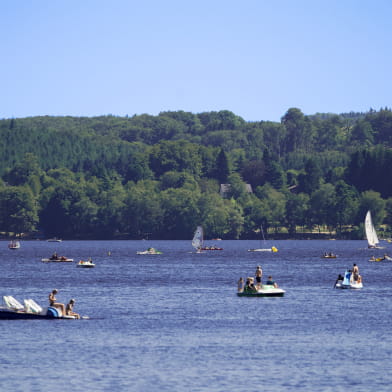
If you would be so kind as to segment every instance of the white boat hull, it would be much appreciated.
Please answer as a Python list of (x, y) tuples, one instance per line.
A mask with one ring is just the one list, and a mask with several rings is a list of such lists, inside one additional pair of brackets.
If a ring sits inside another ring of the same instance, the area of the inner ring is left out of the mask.
[(95, 266), (95, 264), (94, 263), (84, 262), (80, 262), (75, 265), (79, 268), (94, 268)]
[(335, 288), (340, 289), (359, 289), (363, 288), (363, 284), (361, 283), (352, 283), (348, 285), (340, 283), (337, 283), (335, 287)]
[(256, 291), (249, 291), (243, 290), (237, 293), (238, 296), (257, 297), (283, 297), (286, 291), (280, 288), (277, 288), (271, 285), (262, 285), (262, 287)]
[(75, 260), (73, 259), (66, 258), (64, 259), (60, 259), (62, 258), (56, 259), (45, 258), (40, 260), (43, 262), (72, 262)]

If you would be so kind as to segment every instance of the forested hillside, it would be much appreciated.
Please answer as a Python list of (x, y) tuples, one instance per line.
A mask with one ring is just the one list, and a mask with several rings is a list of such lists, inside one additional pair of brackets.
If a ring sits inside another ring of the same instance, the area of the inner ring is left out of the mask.
[[(202, 224), (208, 237), (235, 238), (253, 238), (261, 224), (267, 230), (294, 235), (299, 232), (317, 229), (333, 232), (335, 237), (361, 238), (363, 234), (362, 223), (367, 210), (371, 209), (376, 225), (383, 225), (388, 231), (392, 221), (392, 180), (388, 170), (392, 165), (392, 113), (389, 108), (361, 113), (304, 115), (299, 108), (290, 108), (279, 122), (248, 122), (230, 111), (208, 112), (196, 114), (181, 111), (161, 113), (157, 116), (144, 114), (131, 117), (104, 116), (100, 117), (36, 117), (0, 120), (0, 233), (22, 233), (69, 238), (131, 238), (190, 239), (196, 226)], [(231, 184), (225, 194), (220, 194), (220, 184)], [(244, 184), (250, 184), (253, 191), (249, 193)]]

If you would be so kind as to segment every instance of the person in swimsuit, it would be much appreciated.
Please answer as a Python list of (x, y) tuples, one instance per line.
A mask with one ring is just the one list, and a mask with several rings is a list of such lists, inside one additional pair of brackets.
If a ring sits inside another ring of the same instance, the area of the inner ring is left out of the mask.
[(269, 276), (267, 281), (266, 284), (267, 285), (271, 285), (275, 287), (276, 288), (278, 287), (277, 283), (273, 280), (272, 276)]
[(244, 280), (241, 276), (238, 282), (238, 292), (243, 292), (244, 290)]
[(56, 302), (57, 300), (55, 296), (58, 292), (57, 288), (56, 290), (55, 288), (49, 295), (49, 306), (56, 307), (54, 308), (59, 308), (61, 311), (62, 315), (65, 315), (65, 305), (61, 303), (58, 303)]
[(355, 264), (353, 264), (353, 270), (352, 268), (353, 277), (354, 281), (357, 281), (359, 276), (359, 269), (357, 265)]
[(254, 284), (254, 278), (252, 277), (248, 277), (246, 281), (246, 286), (245, 284), (244, 292), (257, 292), (257, 289)]
[(262, 271), (261, 266), (257, 266), (257, 268), (255, 274), (256, 280), (256, 284), (257, 288), (260, 288), (261, 284), (262, 276)]
[(337, 284), (342, 284), (344, 279), (344, 277), (340, 274), (339, 274), (335, 282), (334, 286), (335, 288)]
[(78, 319), (80, 319), (80, 315), (77, 313), (73, 312), (73, 308), (75, 301), (74, 299), (71, 299), (67, 305), (66, 308), (66, 315), (69, 316), (73, 316), (77, 318)]

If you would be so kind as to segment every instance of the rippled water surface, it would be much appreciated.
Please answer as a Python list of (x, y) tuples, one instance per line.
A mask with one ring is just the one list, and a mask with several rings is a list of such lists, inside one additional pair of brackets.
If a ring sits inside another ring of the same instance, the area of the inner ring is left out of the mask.
[[(190, 241), (66, 241), (59, 243), (24, 241), (20, 250), (8, 251), (6, 242), (0, 242), (0, 295), (12, 295), (20, 301), (28, 297), (46, 306), (49, 292), (54, 288), (59, 288), (58, 301), (67, 302), (71, 297), (76, 299), (75, 310), (91, 318), (86, 320), (0, 320), (1, 349), (0, 354), (0, 389), (6, 391), (254, 391), (390, 391), (392, 380), (390, 360), (392, 356), (391, 319), (392, 262), (378, 263), (367, 262), (372, 254), (392, 253), (392, 245), (385, 243), (386, 250), (367, 251), (365, 241), (277, 241), (269, 243), (278, 247), (278, 254), (246, 251), (259, 245), (256, 241), (219, 241), (224, 251), (212, 251), (201, 254), (192, 253)], [(260, 263), (266, 276), (271, 274), (286, 292), (284, 298), (240, 298), (236, 296), (237, 279), (252, 275)], [(364, 282), (363, 290), (333, 290), (336, 276), (357, 262)], [(95, 269), (78, 269), (74, 263), (43, 263), (39, 260), (55, 252), (79, 260), (91, 256), (96, 264)], [(136, 255), (136, 250), (143, 250), (151, 245), (163, 251), (163, 255), (155, 256)], [(320, 257), (325, 250), (338, 253), (338, 259), (324, 259)]]

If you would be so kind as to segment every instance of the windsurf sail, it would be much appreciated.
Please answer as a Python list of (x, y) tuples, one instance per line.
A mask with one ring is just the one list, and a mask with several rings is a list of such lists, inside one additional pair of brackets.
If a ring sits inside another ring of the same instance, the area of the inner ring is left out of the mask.
[(194, 236), (192, 241), (192, 245), (196, 250), (201, 249), (203, 242), (203, 230), (202, 226), (197, 226), (197, 228), (194, 234)]

